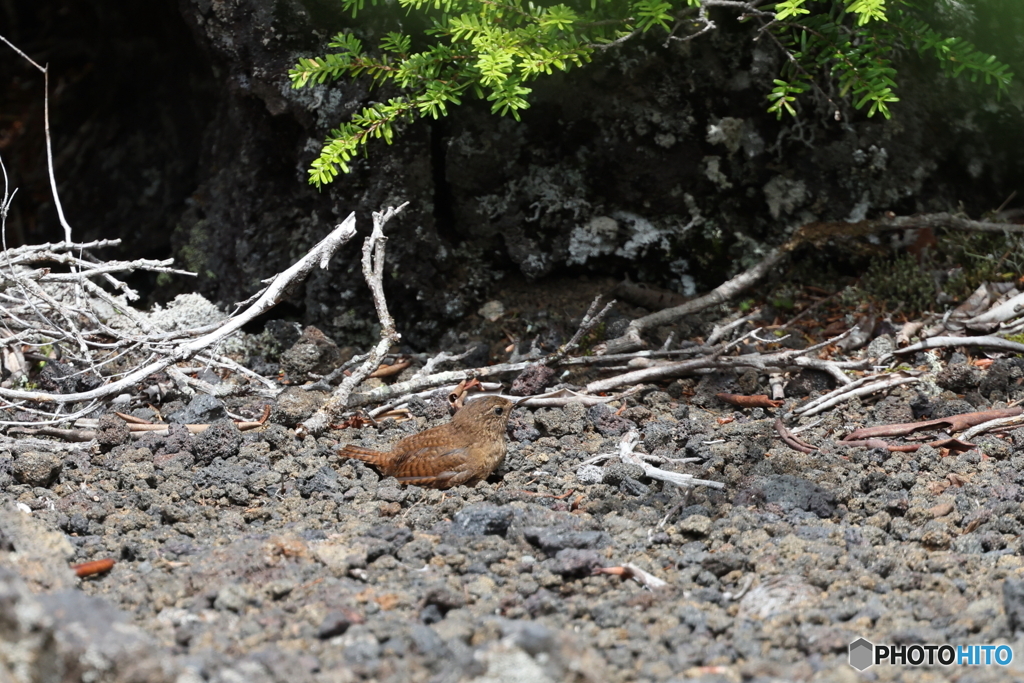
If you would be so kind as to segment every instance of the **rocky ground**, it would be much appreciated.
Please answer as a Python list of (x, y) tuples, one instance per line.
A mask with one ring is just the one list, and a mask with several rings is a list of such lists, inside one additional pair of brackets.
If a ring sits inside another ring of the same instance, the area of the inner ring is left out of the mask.
[[(214, 422), (213, 428), (194, 436), (176, 426), (168, 437), (130, 438), (117, 417), (104, 417), (97, 441), (73, 445), (34, 439), (7, 440), (0, 459), (0, 681), (213, 681), (578, 682), (947, 680), (998, 681), (1024, 678), (1022, 658), (1008, 666), (873, 667), (860, 674), (847, 664), (847, 645), (861, 636), (875, 643), (1010, 644), (1024, 656), (1024, 556), (1024, 429), (977, 439), (979, 447), (956, 455), (925, 446), (915, 453), (844, 447), (837, 442), (853, 428), (1002, 407), (1024, 397), (1024, 360), (1002, 359), (981, 370), (960, 354), (941, 353), (908, 363), (928, 370), (918, 384), (841, 405), (799, 436), (821, 449), (807, 455), (783, 445), (773, 426), (776, 414), (831, 388), (823, 374), (794, 377), (783, 408), (736, 410), (713, 396), (721, 390), (756, 394), (767, 389), (765, 376), (710, 375), (652, 386), (609, 406), (518, 409), (509, 427), (509, 456), (495, 477), (475, 487), (440, 491), (399, 485), (358, 461), (337, 461), (335, 446), (352, 441), (379, 447), (447, 418), (445, 398), (413, 402), (415, 420), (342, 430), (298, 441), (292, 429), (324, 396), (294, 388), (277, 398), (268, 427), (240, 434), (224, 412), (258, 417), (264, 402), (251, 398), (218, 401), (205, 396), (161, 406), (162, 416), (173, 423)], [(622, 432), (636, 428), (648, 454), (702, 459), (676, 469), (726, 484), (723, 491), (701, 488), (688, 492), (647, 479), (636, 465), (609, 464), (598, 473), (580, 464), (595, 454), (615, 451)], [(635, 565), (666, 583), (659, 588), (594, 569)], [(78, 579), (68, 565), (105, 558), (117, 560), (111, 571)]]

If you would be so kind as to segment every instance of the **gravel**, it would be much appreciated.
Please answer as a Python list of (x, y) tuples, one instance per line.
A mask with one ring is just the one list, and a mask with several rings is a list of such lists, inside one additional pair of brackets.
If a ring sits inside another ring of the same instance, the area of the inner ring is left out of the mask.
[[(917, 390), (902, 386), (880, 400), (863, 399), (840, 406), (800, 436), (822, 449), (809, 455), (788, 449), (774, 433), (774, 415), (762, 409), (738, 411), (715, 400), (708, 385), (693, 403), (661, 391), (640, 392), (618, 406), (517, 409), (506, 465), (486, 483), (444, 491), (401, 486), (358, 461), (338, 461), (333, 454), (338, 442), (382, 446), (442, 420), (421, 401), (415, 423), (333, 431), (320, 438), (296, 439), (290, 426), (319, 399), (293, 389), (281, 397), (268, 428), (241, 434), (211, 399), (195, 400), (178, 415), (214, 415), (213, 427), (194, 437), (178, 425), (168, 435), (129, 439), (115, 421), (104, 418), (94, 443), (66, 445), (37, 440), (7, 441), (0, 455), (0, 681), (369, 681), (608, 682), (906, 680), (1004, 681), (1024, 677), (1020, 658), (1007, 667), (874, 667), (861, 675), (847, 664), (847, 645), (861, 636), (875, 643), (1009, 644), (1024, 654), (1024, 431), (979, 437), (977, 449), (951, 455), (927, 446), (914, 453), (842, 447), (835, 441), (854, 427), (912, 418)], [(971, 391), (968, 401), (946, 390), (928, 399), (936, 415), (999, 407), (1022, 396), (1019, 362), (947, 371), (938, 386)], [(660, 466), (723, 482), (726, 490), (681, 490), (645, 477), (642, 468), (613, 461), (580, 467), (593, 454), (616, 452), (619, 434), (638, 428), (645, 452), (668, 458), (701, 457), (702, 462)], [(668, 584), (652, 590), (635, 580), (593, 570), (633, 564)], [(118, 561), (109, 573), (78, 579), (68, 566), (105, 557)], [(829, 388), (807, 381), (811, 397)]]

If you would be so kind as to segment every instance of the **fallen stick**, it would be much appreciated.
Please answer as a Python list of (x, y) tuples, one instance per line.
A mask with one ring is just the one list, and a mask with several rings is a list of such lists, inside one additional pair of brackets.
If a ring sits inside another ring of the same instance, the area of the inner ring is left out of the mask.
[(796, 367), (812, 366), (819, 368), (831, 365), (840, 376), (843, 370), (866, 366), (870, 361), (839, 362), (808, 358), (804, 356), (843, 337), (840, 336), (804, 349), (789, 349), (772, 353), (754, 353), (735, 356), (725, 356), (721, 355), (729, 346), (723, 347), (708, 356), (670, 363), (666, 363), (591, 382), (585, 386), (584, 392), (591, 394), (600, 393), (624, 386), (681, 376), (708, 369), (719, 370), (742, 367), (750, 367), (761, 370), (783, 370)]
[(1024, 423), (1024, 415), (1019, 415), (1002, 418), (998, 418), (979, 424), (964, 432), (962, 438), (969, 441), (980, 434), (988, 431)]
[[(76, 421), (77, 429), (64, 429), (46, 426), (37, 428), (25, 427), (12, 427), (9, 431), (13, 434), (22, 434), (32, 436), (49, 436), (72, 442), (88, 442), (96, 439), (98, 434), (97, 427), (98, 420), (92, 419), (81, 419)], [(153, 434), (157, 436), (168, 436), (171, 424), (163, 423), (152, 423), (148, 424), (134, 423), (128, 423), (129, 432), (132, 437), (138, 438), (146, 434)], [(256, 429), (263, 426), (264, 422), (235, 421), (235, 426), (242, 432)], [(192, 434), (198, 434), (207, 430), (212, 425), (208, 424), (185, 424), (184, 427)]]
[(615, 567), (597, 568), (593, 570), (593, 575), (599, 575), (604, 574), (618, 576), (624, 579), (631, 578), (648, 588), (653, 590), (667, 586), (668, 583), (650, 573), (631, 563), (627, 563), (621, 566)]
[(794, 416), (810, 417), (833, 407), (844, 401), (863, 396), (904, 384), (917, 382), (920, 378), (907, 376), (901, 373), (895, 373), (884, 375), (874, 375), (862, 378), (846, 386), (841, 387), (796, 408), (784, 417), (788, 419)]
[(645, 345), (639, 334), (645, 330), (668, 324), (686, 316), (725, 302), (753, 285), (784, 260), (795, 245), (788, 243), (770, 251), (766, 257), (752, 268), (734, 277), (708, 293), (681, 305), (655, 312), (631, 322), (623, 335), (595, 347), (595, 354), (600, 355), (621, 353), (641, 348)]
[(698, 485), (719, 489), (725, 489), (724, 483), (708, 480), (695, 479), (692, 475), (672, 472), (658, 468), (648, 463), (642, 454), (635, 453), (635, 448), (640, 442), (639, 432), (631, 430), (621, 436), (619, 447), (618, 456), (624, 463), (637, 465), (643, 468), (645, 477), (667, 482), (685, 489)]
[(116, 563), (114, 559), (102, 559), (70, 566), (78, 577), (82, 578), (106, 572), (113, 568)]
[(775, 420), (774, 426), (780, 437), (785, 443), (795, 450), (805, 453), (815, 452), (817, 448), (805, 442), (794, 435), (787, 429), (781, 416)]
[(871, 437), (871, 439), (837, 442), (837, 445), (847, 447), (864, 447), (874, 449), (879, 448), (894, 452), (915, 452), (924, 446), (930, 446), (936, 448), (948, 448), (953, 451), (961, 452), (973, 449), (977, 445), (955, 438), (949, 438), (936, 440), (924, 443), (912, 444), (891, 444), (881, 439)]
[(959, 432), (971, 427), (994, 420), (1018, 416), (1024, 413), (1024, 409), (1018, 407), (966, 413), (921, 422), (903, 423), (870, 427), (857, 429), (846, 436), (842, 441), (846, 442), (870, 439), (883, 436), (902, 436), (935, 427), (946, 427), (951, 432)]
[(912, 345), (898, 349), (879, 358), (877, 363), (881, 364), (889, 360), (894, 356), (928, 349), (963, 346), (994, 348), (996, 349), (1018, 353), (1024, 353), (1024, 345), (1001, 337), (991, 336), (967, 337), (940, 336), (930, 338)]
[(725, 392), (718, 392), (715, 397), (725, 402), (738, 407), (749, 408), (777, 408), (783, 404), (784, 400), (772, 400), (766, 395), (745, 395), (733, 394)]

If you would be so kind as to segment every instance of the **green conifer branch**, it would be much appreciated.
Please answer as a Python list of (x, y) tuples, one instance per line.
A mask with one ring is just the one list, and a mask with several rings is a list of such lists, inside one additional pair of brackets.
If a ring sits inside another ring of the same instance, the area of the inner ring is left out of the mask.
[[(415, 51), (413, 36), (389, 31), (370, 52), (353, 33), (339, 33), (327, 45), (332, 51), (322, 56), (301, 58), (288, 73), (294, 88), (323, 84), (345, 77), (368, 76), (375, 85), (394, 84), (403, 94), (384, 103), (373, 103), (331, 132), (309, 172), (310, 182), (319, 187), (350, 171), (350, 161), (374, 138), (391, 143), (397, 121), (446, 115), (468, 95), (490, 102), (493, 113), (516, 117), (529, 106), (530, 80), (589, 63), (596, 48), (613, 46), (640, 33), (656, 31), (667, 34), (669, 40), (686, 40), (715, 28), (707, 14), (709, 6), (732, 8), (742, 19), (758, 22), (787, 58), (767, 97), (769, 113), (797, 115), (800, 100), (813, 90), (824, 97), (821, 80), (832, 80), (856, 109), (865, 109), (868, 116), (892, 116), (889, 105), (897, 101), (897, 72), (891, 60), (898, 49), (908, 47), (935, 58), (946, 73), (995, 86), (997, 95), (1006, 89), (1014, 76), (1007, 65), (958, 36), (942, 35), (921, 16), (936, 0), (780, 0), (773, 5), (757, 6), (744, 0), (566, 0), (556, 3), (526, 0), (394, 0), (401, 9), (425, 15), (433, 23), (417, 44), (423, 48)], [(366, 7), (366, 0), (339, 0), (342, 8), (356, 18)]]

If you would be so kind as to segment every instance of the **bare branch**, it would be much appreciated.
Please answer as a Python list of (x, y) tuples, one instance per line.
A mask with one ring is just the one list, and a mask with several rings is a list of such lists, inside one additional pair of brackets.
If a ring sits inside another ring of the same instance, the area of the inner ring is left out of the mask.
[(991, 348), (1018, 353), (1024, 353), (1024, 344), (993, 336), (967, 337), (959, 337), (946, 336), (942, 337), (933, 337), (909, 346), (896, 350), (891, 353), (879, 358), (879, 363), (886, 362), (896, 355), (900, 355), (928, 349), (963, 346), (982, 347)]
[(901, 373), (891, 373), (889, 374), (868, 376), (837, 389), (794, 409), (792, 413), (784, 417), (788, 418), (795, 416), (810, 417), (852, 398), (868, 395), (904, 384), (917, 382), (920, 378)]
[(669, 324), (683, 317), (725, 302), (759, 281), (784, 260), (788, 254), (803, 243), (819, 243), (838, 236), (864, 236), (884, 231), (926, 227), (988, 232), (1024, 232), (1024, 225), (971, 220), (945, 213), (897, 217), (886, 217), (854, 223), (838, 222), (815, 222), (802, 226), (788, 242), (771, 250), (759, 263), (704, 295), (679, 306), (658, 311), (633, 321), (621, 337), (609, 341), (595, 348), (598, 354), (622, 353), (641, 348), (644, 344), (640, 334), (645, 330)]
[(601, 297), (599, 294), (594, 300), (581, 321), (579, 326), (573, 337), (564, 345), (559, 348), (554, 354), (544, 361), (544, 365), (554, 365), (578, 347), (580, 339), (598, 324), (616, 302), (614, 299), (608, 302), (600, 312), (595, 315)]
[[(820, 369), (827, 368), (841, 375), (843, 368), (866, 367), (869, 361), (844, 362), (824, 361), (806, 358), (805, 354), (812, 352), (821, 346), (817, 345), (803, 349), (790, 349), (766, 354), (754, 353), (737, 356), (721, 356), (725, 349), (719, 349), (708, 356), (672, 363), (665, 363), (637, 370), (613, 377), (593, 381), (586, 385), (584, 392), (594, 394), (628, 385), (687, 375), (703, 369), (721, 369), (743, 367), (751, 367), (765, 371), (776, 370), (784, 370), (806, 364), (811, 364)], [(834, 343), (835, 339), (823, 343)]]
[(6, 44), (20, 56), (41, 72), (45, 74), (46, 73), (46, 69), (33, 60), (25, 53), (8, 40), (4, 36), (0, 35), (0, 41)]
[(473, 348), (471, 345), (467, 350), (460, 354), (453, 354), (443, 351), (432, 357), (414, 374), (414, 378), (425, 377), (433, 373), (437, 367), (443, 363), (456, 361), (463, 359), (473, 352)]
[(71, 228), (65, 217), (57, 188), (54, 170), (50, 127), (49, 106), (49, 72), (48, 64), (44, 71), (44, 126), (48, 171), (52, 194), (59, 221), (64, 229), (66, 242), (71, 242)]
[(297, 427), (296, 432), (298, 436), (317, 435), (325, 430), (329, 422), (337, 417), (349, 405), (351, 392), (378, 367), (392, 345), (399, 341), (401, 335), (396, 331), (394, 321), (388, 310), (383, 288), (386, 237), (383, 232), (384, 225), (407, 206), (407, 201), (396, 207), (390, 207), (383, 213), (373, 212), (373, 229), (371, 235), (365, 240), (362, 251), (362, 269), (364, 277), (370, 289), (381, 326), (381, 338), (368, 357), (350, 376), (345, 378), (332, 395), (316, 413)]
[(161, 371), (178, 362), (186, 360), (224, 340), (248, 322), (276, 305), (289, 289), (305, 279), (315, 266), (322, 263), (342, 245), (355, 235), (355, 216), (351, 213), (348, 218), (308, 252), (304, 257), (276, 277), (260, 298), (241, 314), (230, 319), (205, 335), (162, 350), (162, 356), (115, 381), (89, 391), (63, 394), (16, 390), (0, 388), (0, 397), (9, 400), (23, 400), (45, 403), (62, 404), (93, 400), (121, 393), (153, 374)]
[(620, 440), (618, 456), (623, 463), (639, 465), (644, 471), (644, 475), (650, 478), (666, 482), (684, 488), (700, 485), (718, 489), (725, 489), (724, 483), (708, 480), (696, 479), (692, 475), (673, 472), (661, 469), (650, 464), (646, 461), (642, 454), (636, 453), (635, 449), (640, 440), (639, 432), (632, 430), (622, 435)]
[(760, 262), (752, 268), (740, 274), (708, 293), (679, 306), (655, 312), (633, 321), (623, 336), (617, 339), (610, 340), (594, 349), (599, 354), (620, 353), (637, 349), (643, 345), (639, 334), (644, 330), (668, 324), (686, 316), (725, 302), (754, 284), (784, 260), (791, 249), (788, 244), (774, 249)]

